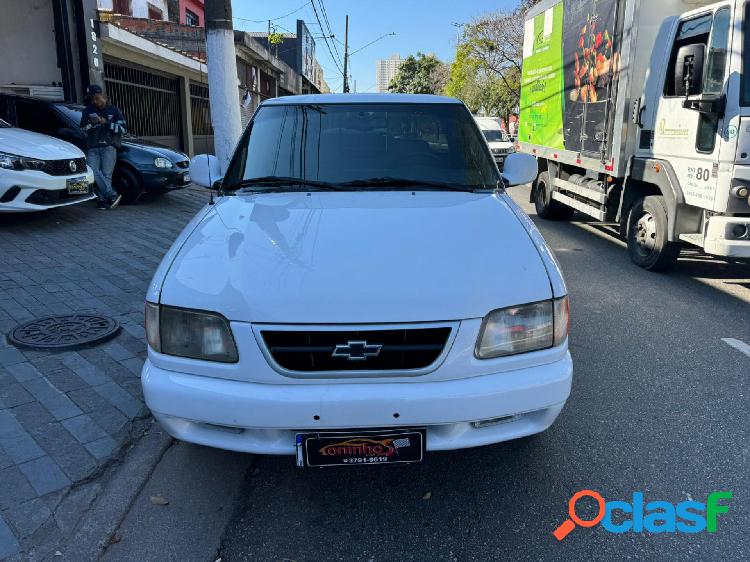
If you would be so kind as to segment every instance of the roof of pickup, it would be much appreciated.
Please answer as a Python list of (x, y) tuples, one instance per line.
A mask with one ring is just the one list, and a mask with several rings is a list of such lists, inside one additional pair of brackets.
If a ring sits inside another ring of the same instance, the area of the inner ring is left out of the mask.
[(317, 94), (286, 96), (272, 98), (264, 101), (262, 105), (290, 105), (313, 104), (428, 104), (462, 104), (459, 100), (449, 97), (424, 94), (395, 94), (391, 93), (371, 94), (351, 94)]

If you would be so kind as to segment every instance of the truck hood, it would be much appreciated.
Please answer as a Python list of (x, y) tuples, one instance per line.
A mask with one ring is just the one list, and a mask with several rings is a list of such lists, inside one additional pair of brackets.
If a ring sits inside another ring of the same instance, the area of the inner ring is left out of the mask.
[(58, 160), (68, 158), (72, 159), (84, 157), (83, 152), (72, 144), (47, 135), (33, 132), (18, 128), (13, 127), (9, 128), (0, 128), (0, 152), (44, 160)]
[(493, 309), (553, 298), (549, 278), (538, 251), (521, 222), (505, 201), (505, 194), (418, 192), (287, 193), (223, 196), (190, 235), (176, 255), (162, 285), (160, 303), (219, 312), (231, 320), (270, 323), (376, 323), (453, 320), (483, 317)]

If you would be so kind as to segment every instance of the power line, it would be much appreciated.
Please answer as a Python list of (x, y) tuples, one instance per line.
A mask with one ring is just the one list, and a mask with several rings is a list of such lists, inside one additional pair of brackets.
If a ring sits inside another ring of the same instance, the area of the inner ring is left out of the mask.
[(390, 36), (396, 35), (395, 32), (390, 32), (392, 33), (387, 33), (370, 42), (363, 46), (350, 53), (349, 52), (349, 57), (359, 52), (367, 47), (384, 38)]
[(262, 20), (254, 20), (237, 17), (232, 18), (245, 22), (254, 23), (266, 23), (270, 21), (274, 21), (278, 20), (283, 19), (298, 12), (306, 7), (307, 5), (312, 3), (312, 0), (309, 0), (294, 10), (286, 14), (274, 18), (270, 18)]
[[(323, 38), (328, 51), (334, 63), (339, 71), (343, 74), (343, 70), (341, 68), (338, 60), (334, 55), (330, 45), (327, 36), (326, 38), (325, 34)], [(321, 28), (323, 28), (314, 0), (312, 0), (310, 3), (313, 8), (314, 14), (317, 21)]]
[[(335, 35), (333, 32), (327, 13), (327, 10), (323, 1), (324, 0), (318, 0), (321, 8), (322, 13), (328, 29), (329, 34), (333, 36)], [(337, 45), (333, 43), (334, 50), (340, 62), (341, 58)], [(310, 0), (313, 1), (315, 0)]]

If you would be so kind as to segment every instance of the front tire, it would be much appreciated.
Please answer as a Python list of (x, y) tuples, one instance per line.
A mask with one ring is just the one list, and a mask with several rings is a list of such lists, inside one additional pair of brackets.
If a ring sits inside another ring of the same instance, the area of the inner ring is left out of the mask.
[(668, 225), (667, 207), (663, 196), (647, 196), (634, 204), (629, 213), (627, 235), (627, 246), (632, 261), (643, 268), (652, 271), (666, 271), (675, 265), (680, 249), (679, 243), (669, 242), (667, 237)]
[(549, 174), (546, 170), (538, 175), (534, 191), (534, 203), (537, 215), (543, 219), (552, 220), (569, 220), (573, 215), (575, 210), (566, 206), (559, 202), (552, 199), (552, 182)]
[(124, 167), (115, 170), (113, 181), (113, 185), (118, 194), (122, 196), (122, 204), (134, 204), (139, 198), (143, 191), (143, 183), (140, 177), (133, 171)]

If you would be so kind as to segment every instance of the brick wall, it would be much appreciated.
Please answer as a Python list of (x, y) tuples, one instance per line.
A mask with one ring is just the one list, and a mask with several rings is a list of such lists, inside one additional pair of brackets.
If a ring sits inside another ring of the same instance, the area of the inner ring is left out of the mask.
[(165, 44), (169, 47), (205, 61), (205, 32), (203, 28), (188, 26), (169, 21), (162, 21), (116, 15), (112, 18), (114, 23), (129, 31), (154, 42)]

